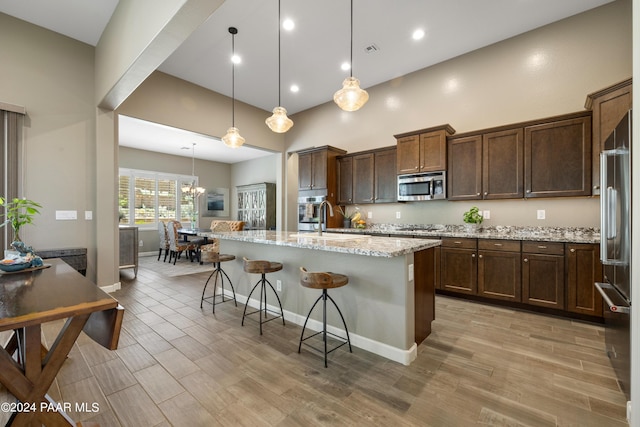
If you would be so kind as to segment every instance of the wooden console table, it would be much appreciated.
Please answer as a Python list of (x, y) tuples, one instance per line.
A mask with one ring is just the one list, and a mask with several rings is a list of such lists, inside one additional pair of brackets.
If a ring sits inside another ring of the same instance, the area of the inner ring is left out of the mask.
[[(76, 425), (64, 411), (50, 409), (57, 406), (47, 392), (63, 364), (81, 331), (85, 330), (89, 336), (112, 349), (116, 348), (123, 312), (117, 301), (60, 259), (53, 259), (46, 262), (50, 267), (41, 270), (0, 275), (0, 331), (13, 331), (13, 335), (0, 349), (0, 383), (21, 402), (22, 411), (13, 413), (7, 425), (21, 426), (26, 425)], [(49, 350), (41, 345), (41, 324), (60, 319), (67, 319)], [(96, 331), (103, 333), (101, 338), (96, 337)]]

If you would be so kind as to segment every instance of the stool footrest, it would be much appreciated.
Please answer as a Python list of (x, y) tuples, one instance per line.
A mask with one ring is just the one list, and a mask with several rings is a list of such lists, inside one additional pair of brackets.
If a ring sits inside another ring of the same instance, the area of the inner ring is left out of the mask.
[[(320, 354), (324, 354), (324, 349), (320, 349), (316, 347), (311, 344), (304, 342), (307, 340), (313, 338), (318, 335), (322, 335), (324, 331), (319, 331), (301, 340), (301, 344), (302, 344), (320, 353)], [(342, 343), (334, 347), (326, 352), (328, 354), (332, 352), (349, 343), (347, 339), (327, 331), (325, 334), (330, 335)]]

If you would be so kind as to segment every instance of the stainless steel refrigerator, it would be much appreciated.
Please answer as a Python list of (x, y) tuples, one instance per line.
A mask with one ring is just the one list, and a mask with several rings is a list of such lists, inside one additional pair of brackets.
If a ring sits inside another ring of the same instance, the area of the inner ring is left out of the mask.
[(605, 338), (608, 355), (616, 372), (621, 389), (630, 401), (630, 326), (632, 290), (630, 280), (631, 240), (631, 169), (630, 165), (631, 133), (631, 111), (629, 111), (616, 127), (614, 131), (606, 140), (604, 150), (600, 153), (601, 169), (601, 232), (600, 255), (604, 273), (604, 282), (594, 284), (605, 300)]

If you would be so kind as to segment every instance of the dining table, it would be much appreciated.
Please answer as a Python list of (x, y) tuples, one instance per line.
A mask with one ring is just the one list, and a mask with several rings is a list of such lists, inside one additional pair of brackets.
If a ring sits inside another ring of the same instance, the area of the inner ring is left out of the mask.
[[(9, 338), (0, 349), (0, 383), (19, 401), (15, 402), (1, 402), (0, 410), (12, 413), (6, 425), (19, 426), (28, 425), (65, 426), (77, 425), (66, 412), (74, 409), (74, 402), (56, 402), (47, 393), (80, 334), (84, 332), (95, 341), (113, 351), (117, 346), (124, 310), (116, 300), (59, 258), (46, 259), (45, 265), (16, 272), (0, 272), (0, 332), (9, 331)], [(66, 319), (54, 341), (45, 346), (42, 342), (42, 324)]]

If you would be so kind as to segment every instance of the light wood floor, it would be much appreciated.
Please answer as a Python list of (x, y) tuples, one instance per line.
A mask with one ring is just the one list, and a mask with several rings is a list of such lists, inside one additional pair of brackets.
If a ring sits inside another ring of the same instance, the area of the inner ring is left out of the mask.
[[(329, 369), (325, 369), (320, 356), (307, 350), (297, 354), (300, 327), (292, 324), (267, 323), (261, 338), (255, 323), (240, 324), (243, 306), (230, 303), (216, 306), (215, 317), (209, 305), (200, 310), (200, 296), (207, 273), (169, 277), (161, 273), (163, 268), (142, 267), (134, 281), (130, 272), (122, 272), (122, 289), (113, 294), (126, 309), (119, 350), (109, 352), (85, 337), (81, 337), (49, 392), (57, 401), (97, 403), (100, 412), (70, 412), (74, 420), (83, 420), (83, 425), (118, 426), (311, 426), (315, 425), (454, 426), (480, 425), (503, 426), (625, 426), (625, 396), (620, 392), (604, 351), (602, 326), (510, 310), (444, 297), (436, 298), (436, 318), (431, 336), (419, 347), (417, 360), (407, 367), (355, 348), (352, 355), (341, 349), (330, 355)], [(51, 342), (61, 324), (57, 322), (44, 327), (45, 340)], [(0, 387), (0, 402), (15, 400)], [(5, 424), (9, 414), (0, 412), (0, 423)]]

